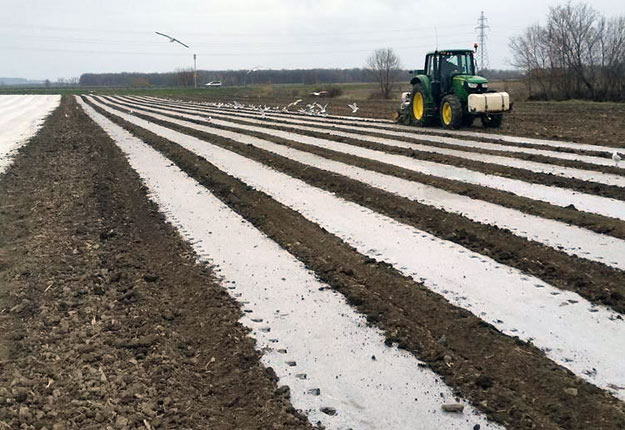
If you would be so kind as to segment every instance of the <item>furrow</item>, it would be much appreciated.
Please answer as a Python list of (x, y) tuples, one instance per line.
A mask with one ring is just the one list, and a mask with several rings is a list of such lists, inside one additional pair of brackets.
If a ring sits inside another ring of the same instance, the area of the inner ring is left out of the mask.
[[(419, 159), (433, 161), (447, 165), (466, 167), (472, 170), (525, 180), (546, 185), (553, 185), (618, 199), (624, 199), (622, 189), (618, 184), (625, 181), (625, 176), (621, 176), (622, 170), (615, 166), (610, 167), (593, 165), (575, 161), (570, 161), (529, 154), (517, 154), (517, 158), (509, 152), (505, 157), (494, 151), (456, 147), (408, 138), (393, 138), (377, 133), (354, 133), (347, 129), (330, 126), (326, 129), (317, 126), (309, 127), (305, 121), (275, 121), (267, 117), (262, 118), (260, 114), (243, 114), (239, 112), (232, 114), (219, 113), (207, 108), (176, 108), (168, 107), (172, 110), (184, 109), (188, 112), (195, 111), (247, 124), (262, 124), (267, 127), (340, 141), (349, 140), (351, 144), (369, 147), (391, 153), (406, 154)], [(531, 168), (521, 165), (528, 162)]]
[[(306, 116), (301, 114), (287, 114), (279, 112), (271, 112), (266, 115), (276, 119), (305, 119), (308, 123), (315, 124), (353, 125), (357, 126), (374, 127), (381, 130), (409, 132), (413, 137), (422, 134), (438, 136), (449, 136), (459, 138), (467, 137), (498, 142), (503, 142), (530, 147), (549, 147), (571, 151), (585, 151), (603, 153), (607, 156), (611, 155), (614, 151), (625, 153), (625, 147), (613, 147), (597, 145), (523, 137), (462, 130), (448, 130), (400, 125), (386, 120), (352, 117), (342, 117), (329, 115), (325, 117)], [(155, 97), (131, 97), (136, 100), (165, 103), (173, 103), (185, 107), (197, 107), (216, 108), (226, 113), (234, 113), (241, 112), (241, 110), (233, 109), (218, 108), (215, 103), (205, 103), (175, 102), (171, 100)], [(254, 113), (254, 110), (246, 110), (247, 113)]]
[[(621, 313), (625, 312), (625, 290), (622, 283), (622, 272), (604, 265), (568, 255), (559, 251), (514, 235), (509, 231), (474, 222), (461, 215), (443, 211), (365, 184), (360, 181), (335, 174), (304, 164), (254, 146), (145, 115), (138, 110), (118, 108), (148, 121), (206, 141), (249, 158), (311, 185), (390, 217), (398, 221), (493, 258), (499, 262), (535, 276), (556, 287), (576, 292), (594, 303), (606, 305)], [(395, 171), (386, 165), (349, 156), (341, 156), (331, 152), (258, 133), (261, 139), (354, 166), (384, 174), (392, 173), (395, 177), (412, 180), (414, 175), (406, 175), (404, 171)], [(211, 127), (238, 133), (239, 129), (231, 129), (211, 123)], [(465, 190), (451, 187), (452, 193), (466, 195)], [(612, 224), (620, 233), (623, 222), (616, 221)], [(420, 182), (422, 178), (417, 177), (415, 182)], [(561, 210), (571, 212), (570, 208)], [(199, 125), (207, 124), (203, 120)], [(111, 107), (117, 106), (106, 102)]]
[[(194, 239), (193, 246), (199, 255), (218, 268), (224, 285), (252, 313), (246, 313), (240, 321), (251, 329), (266, 365), (272, 367), (283, 382), (291, 387), (291, 399), (294, 405), (306, 412), (311, 422), (320, 422), (327, 428), (337, 429), (358, 428), (404, 429), (418, 421), (431, 428), (454, 429), (460, 427), (502, 428), (486, 421), (485, 417), (469, 406), (466, 415), (445, 414), (440, 408), (441, 402), (455, 402), (454, 395), (431, 370), (418, 366), (414, 357), (393, 347), (386, 347), (380, 331), (366, 327), (365, 320), (350, 308), (341, 296), (331, 291), (297, 260), (261, 233), (159, 153), (79, 100), (84, 109), (120, 146), (149, 189), (153, 198), (171, 222)], [(335, 408), (335, 413), (323, 413), (328, 407)]]
[[(593, 171), (599, 174), (611, 174), (619, 176), (625, 175), (624, 164), (615, 163), (611, 158), (611, 154), (594, 151), (589, 153), (580, 151), (568, 152), (560, 148), (554, 148), (541, 146), (527, 147), (520, 145), (504, 145), (500, 142), (490, 142), (487, 138), (480, 141), (462, 139), (446, 136), (434, 136), (415, 134), (413, 129), (412, 133), (401, 133), (391, 130), (385, 133), (371, 129), (365, 134), (374, 138), (389, 138), (388, 132), (398, 134), (392, 138), (404, 142), (419, 145), (425, 150), (423, 146), (439, 148), (444, 151), (449, 150), (464, 152), (474, 155), (481, 155), (510, 158), (516, 162), (529, 162), (585, 171)], [(265, 124), (272, 124), (276, 127), (282, 128), (295, 124), (313, 126), (324, 126), (341, 131), (357, 130), (363, 126), (349, 127), (345, 128), (339, 123), (325, 123), (311, 122), (307, 120), (284, 120), (266, 113), (262, 115), (257, 111), (244, 112), (240, 110), (233, 112), (217, 108), (202, 107), (197, 105), (157, 102), (140, 101), (132, 97), (118, 97), (122, 99), (134, 103), (146, 103), (172, 109), (184, 109), (207, 113), (214, 112), (228, 115), (232, 118), (249, 119), (257, 119), (262, 118)], [(437, 151), (424, 151), (433, 154), (445, 155)]]
[[(516, 210), (462, 196), (432, 187), (323, 158), (319, 156), (277, 144), (252, 136), (171, 118), (156, 114), (148, 114), (150, 117), (258, 147), (306, 165), (336, 173), (423, 204), (464, 216), (474, 221), (511, 230), (513, 234), (560, 250), (568, 254), (599, 262), (618, 269), (625, 270), (625, 241), (564, 224), (560, 222), (529, 215)], [(233, 126), (227, 121), (211, 120), (211, 124)], [(202, 117), (190, 115), (181, 115), (187, 118), (205, 122)], [(250, 130), (263, 131), (260, 127), (249, 127)], [(283, 133), (280, 137), (290, 139), (290, 135)]]
[[(253, 130), (257, 127), (262, 127), (263, 132), (303, 143), (375, 160), (424, 174), (513, 193), (516, 195), (562, 207), (572, 206), (581, 211), (618, 219), (625, 220), (625, 202), (618, 200), (579, 192), (567, 189), (527, 182), (511, 178), (487, 174), (465, 168), (416, 159), (404, 155), (392, 154), (381, 151), (330, 140), (317, 138), (296, 133), (264, 127), (263, 121), (255, 121), (248, 124), (234, 123), (226, 115), (218, 117), (229, 121), (233, 127), (237, 127), (243, 130)], [(180, 112), (171, 111), (179, 116)], [(135, 106), (137, 110), (142, 106)]]
[[(101, 105), (102, 109), (127, 121), (172, 141), (194, 152), (220, 169), (263, 192), (340, 238), (363, 254), (390, 264), (400, 272), (419, 281), (451, 302), (490, 322), (505, 334), (531, 341), (543, 350), (545, 354), (580, 377), (606, 390), (625, 385), (625, 371), (621, 365), (621, 358), (625, 351), (625, 322), (603, 306), (593, 306), (579, 295), (558, 289), (529, 275), (499, 264), (491, 259), (396, 221), (280, 173), (232, 152), (203, 141)], [(616, 389), (615, 395), (625, 399), (625, 393)]]
[[(570, 371), (556, 365), (534, 346), (504, 335), (465, 310), (459, 308), (400, 273), (389, 265), (364, 256), (335, 236), (263, 193), (226, 174), (188, 150), (149, 131), (131, 124), (94, 106), (97, 111), (144, 141), (171, 160), (225, 203), (301, 261), (321, 279), (343, 294), (354, 307), (367, 316), (368, 322), (384, 330), (388, 344), (395, 342), (421, 359), (450, 385), (493, 419), (512, 428), (526, 428), (530, 423), (538, 428), (550, 429), (591, 427), (611, 430), (625, 424), (625, 404), (612, 397), (605, 396), (605, 392), (575, 377)], [(251, 156), (259, 154), (260, 150), (215, 137), (213, 141), (225, 147), (234, 147)], [(315, 168), (300, 169), (299, 175), (316, 178)], [(577, 396), (566, 395), (562, 388), (574, 386), (579, 391)], [(331, 175), (325, 183), (332, 184), (339, 178)], [(570, 426), (571, 422), (583, 422), (584, 426)], [(480, 385), (482, 378), (490, 382), (485, 386)], [(493, 389), (486, 388), (492, 382)]]
[[(479, 162), (526, 170), (536, 173), (555, 175), (566, 178), (570, 178), (613, 186), (625, 187), (625, 177), (613, 174), (556, 165), (540, 162), (536, 162), (497, 155), (493, 155), (435, 146), (399, 140), (393, 138), (415, 138), (413, 134), (409, 133), (391, 132), (380, 133), (374, 129), (351, 126), (329, 127), (310, 126), (304, 121), (289, 120), (289, 126), (295, 129), (316, 132), (320, 131), (331, 132), (336, 136), (365, 140), (375, 143), (456, 157)], [(251, 119), (259, 116), (249, 115), (242, 115)], [(608, 160), (607, 164), (615, 165)], [(386, 137), (379, 137), (382, 133)], [(602, 162), (606, 162), (606, 160), (598, 159)]]

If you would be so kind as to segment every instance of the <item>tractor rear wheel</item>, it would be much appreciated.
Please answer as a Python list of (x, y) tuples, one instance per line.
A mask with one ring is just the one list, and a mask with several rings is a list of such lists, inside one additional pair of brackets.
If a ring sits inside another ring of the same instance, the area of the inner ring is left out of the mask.
[(410, 118), (415, 125), (421, 126), (425, 126), (429, 124), (429, 120), (427, 116), (426, 107), (426, 95), (424, 91), (421, 86), (417, 85), (413, 88), (413, 92), (410, 105), (408, 106)]
[(447, 95), (442, 100), (440, 108), (440, 116), (442, 127), (449, 129), (457, 129), (462, 125), (463, 117), (463, 111), (461, 103), (457, 96), (453, 95)]
[(491, 114), (489, 115), (487, 114), (481, 117), (482, 124), (484, 128), (500, 128), (502, 124), (503, 118), (503, 114)]

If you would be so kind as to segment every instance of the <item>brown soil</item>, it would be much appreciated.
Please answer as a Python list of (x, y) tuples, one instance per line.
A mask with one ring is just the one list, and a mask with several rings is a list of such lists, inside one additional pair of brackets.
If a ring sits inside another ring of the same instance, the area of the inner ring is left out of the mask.
[[(560, 207), (486, 187), (479, 186), (427, 175), (364, 158), (302, 144), (272, 136), (267, 134), (218, 125), (212, 123), (211, 127), (237, 132), (241, 132), (322, 156), (328, 158), (414, 181), (434, 186), (455, 193), (483, 200), (504, 206), (520, 210), (526, 213), (560, 221), (589, 229), (602, 234), (606, 234), (625, 239), (625, 223), (620, 220), (599, 215), (579, 211), (574, 207)], [(337, 137), (329, 133), (309, 133), (310, 135), (321, 138), (379, 150), (381, 145), (372, 144), (357, 140)], [(173, 114), (158, 114), (193, 123), (199, 122)], [(415, 151), (400, 152), (403, 155), (413, 157)], [(243, 124), (248, 124), (242, 120), (234, 119), (229, 121)], [(131, 105), (134, 112), (141, 109), (136, 105)], [(209, 116), (206, 114), (194, 113), (199, 116)], [(130, 108), (131, 104), (119, 103)], [(387, 148), (392, 151), (394, 147)]]
[[(618, 147), (625, 147), (622, 131), (625, 127), (625, 103), (604, 103), (577, 101), (551, 102), (531, 102), (515, 100), (512, 112), (505, 115), (502, 128), (498, 130), (483, 129), (478, 119), (468, 130), (480, 132), (496, 133), (545, 139), (551, 139)], [(356, 116), (374, 118), (391, 119), (399, 106), (399, 100), (363, 100), (356, 100), (360, 109)], [(303, 97), (303, 104), (314, 102), (329, 103), (328, 110), (333, 115), (353, 115), (347, 105), (355, 100), (334, 99), (320, 99), (312, 97)], [(245, 103), (275, 105), (285, 106), (296, 98), (238, 97), (238, 102)], [(195, 101), (213, 101), (231, 102), (231, 99), (221, 100), (206, 94), (201, 94), (194, 97), (181, 96), (182, 99), (191, 99)], [(439, 126), (431, 128), (442, 130)]]
[[(366, 131), (366, 135), (424, 145), (474, 153), (484, 154), (507, 157), (529, 161), (538, 162), (586, 170), (592, 170), (605, 173), (620, 175), (624, 174), (622, 169), (614, 166), (604, 166), (581, 161), (567, 160), (543, 155), (515, 152), (514, 148), (509, 151), (501, 151), (463, 146), (458, 144), (450, 144), (433, 142), (426, 137), (396, 136), (390, 136), (381, 132), (374, 132)], [(603, 153), (598, 153), (590, 151), (574, 151), (581, 154), (599, 156), (602, 158), (610, 159), (610, 155)], [(340, 122), (332, 126), (337, 130), (360, 134), (358, 131), (342, 128)], [(540, 148), (554, 151), (553, 147), (543, 146)], [(459, 141), (458, 136), (454, 136), (448, 135)], [(276, 122), (280, 123), (282, 122), (276, 119)], [(283, 124), (288, 127), (288, 123)], [(521, 147), (520, 143), (517, 147)], [(566, 152), (562, 150), (558, 152)]]
[(506, 118), (500, 133), (548, 139), (567, 140), (575, 142), (620, 147), (625, 146), (622, 131), (625, 127), (625, 103), (560, 102), (524, 102), (515, 104), (513, 113)]
[[(367, 316), (370, 323), (384, 329), (389, 344), (396, 342), (416, 355), (441, 376), (443, 380), (493, 419), (515, 429), (617, 429), (625, 426), (625, 404), (576, 377), (564, 368), (556, 365), (532, 345), (503, 335), (467, 311), (457, 308), (411, 279), (404, 277), (388, 265), (363, 256), (334, 236), (268, 197), (222, 172), (196, 155), (165, 139), (110, 115), (104, 114), (162, 153), (271, 238), (287, 249), (323, 280), (346, 296), (350, 303)], [(316, 177), (316, 184), (332, 187), (336, 180), (336, 192), (353, 193), (354, 198), (364, 192), (363, 188), (350, 188), (350, 183), (313, 171), (307, 181)], [(245, 155), (264, 158), (269, 164), (270, 157), (253, 148)], [(232, 145), (232, 143), (211, 138), (211, 142)], [(571, 395), (567, 388), (577, 388), (576, 395)], [(273, 157), (277, 166), (286, 164)], [(380, 195), (370, 199), (374, 201), (385, 198)]]
[[(516, 178), (524, 181), (565, 188), (569, 188), (581, 192), (595, 194), (616, 199), (624, 200), (625, 196), (620, 187), (591, 182), (542, 173), (537, 173), (527, 170), (470, 160), (459, 157), (434, 153), (430, 152), (368, 142), (364, 140), (335, 136), (331, 131), (336, 130), (359, 134), (355, 130), (343, 129), (337, 125), (324, 127), (328, 131), (311, 131), (294, 129), (287, 123), (276, 120), (268, 120), (264, 127), (290, 132), (295, 132), (299, 134), (347, 143), (372, 149), (383, 150), (388, 153), (403, 155), (427, 161), (467, 168), (484, 173)], [(551, 164), (566, 165), (581, 168), (592, 166), (591, 170), (595, 170), (610, 173), (622, 174), (622, 171), (611, 167), (603, 167), (584, 163), (572, 162), (545, 157), (529, 156), (520, 158), (536, 161), (550, 162), (556, 160)], [(228, 121), (244, 124), (251, 124), (243, 117), (231, 116)], [(411, 141), (415, 143), (425, 143), (417, 139), (405, 138), (392, 138), (396, 140)], [(487, 151), (502, 156), (506, 154), (493, 151)], [(389, 138), (380, 133), (378, 137)], [(377, 135), (367, 131), (366, 135)]]
[[(623, 170), (614, 166), (603, 166), (579, 161), (565, 160), (548, 156), (518, 152), (513, 151), (515, 147), (522, 148), (527, 146), (519, 143), (503, 142), (495, 137), (479, 138), (482, 142), (502, 143), (513, 148), (509, 151), (501, 151), (468, 147), (454, 144), (438, 143), (421, 136), (391, 136), (378, 132), (366, 131), (367, 135), (431, 146), (470, 152), (502, 156), (509, 156), (523, 160), (547, 163), (556, 165), (588, 170), (592, 170), (619, 175), (624, 175)], [(554, 152), (566, 152), (594, 156), (610, 160), (610, 155), (605, 152), (554, 147), (546, 145), (533, 145), (532, 148), (547, 150)], [(201, 106), (191, 106), (173, 102), (154, 102), (148, 104), (163, 106), (173, 110), (191, 107), (196, 110), (209, 111)], [(328, 118), (324, 121), (318, 123), (320, 127), (334, 127), (338, 130), (353, 133), (359, 133), (355, 130), (341, 128), (345, 125), (338, 120)], [(459, 141), (466, 139), (471, 140), (475, 138), (450, 134), (442, 129), (433, 129), (437, 132), (432, 135), (450, 137)], [(289, 123), (277, 117), (267, 117), (264, 121), (268, 124), (275, 123), (289, 128)], [(383, 123), (376, 123), (375, 126), (381, 131), (387, 130), (397, 132), (398, 130), (390, 127)], [(362, 124), (349, 124), (352, 126), (364, 128), (372, 125), (363, 122)], [(406, 132), (413, 131), (417, 133), (421, 129), (414, 127), (407, 127)], [(302, 120), (310, 118), (302, 114)], [(246, 117), (240, 117), (240, 121), (245, 121)]]
[[(547, 173), (538, 173), (528, 170), (471, 160), (460, 157), (406, 148), (402, 148), (351, 138), (338, 137), (332, 133), (332, 128), (328, 128), (326, 132), (319, 132), (294, 129), (286, 125), (274, 125), (270, 123), (265, 126), (267, 127), (285, 131), (290, 131), (309, 136), (339, 141), (371, 149), (382, 150), (387, 153), (403, 155), (422, 160), (466, 168), (484, 173), (514, 178), (529, 182), (558, 187), (567, 188), (583, 192), (621, 200), (625, 200), (625, 195), (620, 187), (558, 176)], [(228, 120), (243, 124), (248, 123), (244, 119), (237, 118)], [(607, 171), (612, 168), (599, 168), (594, 170)], [(564, 165), (569, 163), (561, 163), (559, 159), (556, 164)], [(335, 130), (342, 130), (338, 126)], [(380, 135), (378, 137), (389, 137)], [(414, 140), (415, 143), (422, 143)], [(541, 161), (537, 159), (531, 161)]]
[(303, 429), (311, 427), (289, 404), (287, 390), (277, 390), (275, 374), (262, 366), (245, 329), (238, 322), (240, 308), (215, 281), (209, 268), (196, 264), (194, 254), (146, 197), (146, 191), (116, 146), (79, 108), (73, 99), (66, 96), (36, 137), (23, 147), (11, 168), (0, 179), (0, 429), (170, 429), (174, 428), (249, 429)]
[[(622, 272), (604, 265), (573, 257), (538, 243), (522, 239), (508, 231), (473, 222), (459, 215), (451, 214), (432, 208), (337, 175), (329, 175), (321, 170), (301, 164), (263, 150), (212, 134), (153, 119), (137, 113), (135, 108), (135, 114), (153, 122), (208, 141), (270, 166), (291, 176), (301, 179), (314, 186), (325, 189), (338, 195), (420, 229), (462, 245), (474, 251), (490, 257), (502, 263), (532, 274), (558, 287), (574, 291), (593, 302), (607, 305), (619, 312), (625, 313), (625, 286), (622, 281)], [(250, 134), (301, 150), (307, 150), (339, 161), (388, 174), (401, 174), (401, 168), (397, 172), (381, 163), (323, 150), (314, 150), (308, 146), (260, 133)], [(623, 228), (623, 222), (618, 226)]]

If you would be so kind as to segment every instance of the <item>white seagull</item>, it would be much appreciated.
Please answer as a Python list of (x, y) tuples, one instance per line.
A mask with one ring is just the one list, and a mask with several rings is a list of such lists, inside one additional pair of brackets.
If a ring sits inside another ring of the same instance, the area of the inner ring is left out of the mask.
[(619, 162), (619, 161), (623, 160), (622, 159), (618, 152), (615, 151), (612, 155), (612, 160), (614, 160), (616, 165), (617, 167)]
[(291, 103), (287, 106), (287, 108), (293, 106), (297, 106), (298, 103), (302, 102), (302, 99), (299, 99)]
[(158, 32), (154, 32), (157, 34), (165, 37), (169, 39), (170, 43), (176, 42), (183, 46), (187, 48), (189, 48), (189, 46), (180, 41), (179, 40), (165, 34)]
[(355, 112), (356, 114), (359, 109), (355, 101), (353, 104), (349, 104), (346, 106), (351, 107), (353, 115)]
[(320, 105), (322, 104), (316, 103), (316, 105), (319, 109), (318, 115), (325, 115), (326, 113), (326, 109), (328, 105), (327, 102), (324, 106)]

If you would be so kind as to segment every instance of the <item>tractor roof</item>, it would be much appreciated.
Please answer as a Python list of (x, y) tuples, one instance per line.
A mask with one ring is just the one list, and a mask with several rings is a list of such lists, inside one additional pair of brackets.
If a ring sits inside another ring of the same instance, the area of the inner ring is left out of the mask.
[(443, 54), (456, 54), (471, 53), (475, 52), (471, 49), (439, 49), (439, 50), (431, 52), (430, 52), (426, 55), (431, 55), (436, 53)]

